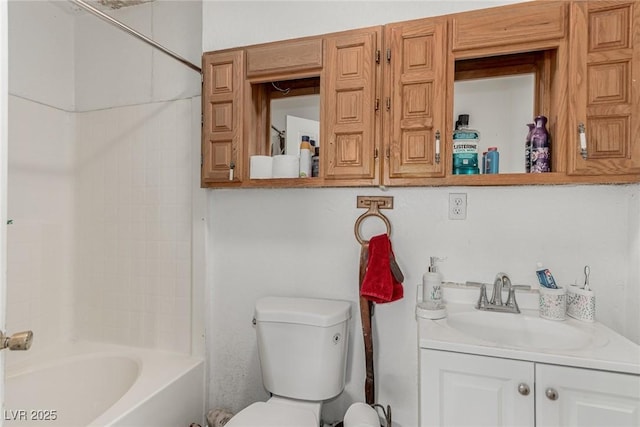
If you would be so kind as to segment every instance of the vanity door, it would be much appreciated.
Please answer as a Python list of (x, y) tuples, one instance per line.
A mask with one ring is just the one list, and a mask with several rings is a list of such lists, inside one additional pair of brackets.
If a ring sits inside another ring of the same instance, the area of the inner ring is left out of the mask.
[(528, 362), (434, 350), (421, 349), (420, 354), (420, 426), (448, 426), (534, 427), (534, 363)]
[(623, 427), (640, 426), (640, 376), (542, 364), (536, 364), (536, 426), (541, 427), (561, 426), (566, 427)]

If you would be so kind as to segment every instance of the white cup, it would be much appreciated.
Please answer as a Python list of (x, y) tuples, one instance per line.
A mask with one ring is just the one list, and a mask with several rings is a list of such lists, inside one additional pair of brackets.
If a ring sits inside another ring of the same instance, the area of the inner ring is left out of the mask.
[(567, 293), (565, 288), (559, 286), (557, 289), (553, 289), (540, 286), (539, 291), (539, 311), (540, 317), (551, 320), (565, 320), (567, 307), (566, 300)]
[(576, 286), (569, 286), (567, 294), (567, 314), (571, 317), (582, 321), (591, 322), (595, 322), (595, 295), (593, 291), (581, 289)]

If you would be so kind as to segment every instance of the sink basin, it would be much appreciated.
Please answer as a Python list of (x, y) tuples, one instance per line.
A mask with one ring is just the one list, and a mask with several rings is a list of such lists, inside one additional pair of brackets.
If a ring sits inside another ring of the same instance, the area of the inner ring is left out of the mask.
[(466, 335), (497, 344), (521, 348), (547, 350), (576, 350), (605, 345), (606, 339), (596, 339), (595, 335), (588, 330), (584, 330), (567, 322), (546, 320), (541, 318), (523, 314), (515, 314), (480, 311), (470, 311), (458, 313), (450, 313), (446, 322), (450, 327), (459, 331)]

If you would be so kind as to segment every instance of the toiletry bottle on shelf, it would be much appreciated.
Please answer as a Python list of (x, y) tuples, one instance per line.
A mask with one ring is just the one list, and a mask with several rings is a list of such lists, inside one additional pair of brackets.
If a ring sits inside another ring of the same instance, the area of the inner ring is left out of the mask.
[(486, 156), (486, 174), (495, 174), (499, 173), (499, 153), (496, 147), (489, 147)]
[(478, 161), (478, 144), (480, 140), (480, 134), (477, 130), (469, 129), (469, 114), (460, 114), (453, 135), (453, 174), (479, 174)]
[(536, 124), (530, 123), (528, 124), (527, 125), (529, 130), (528, 131), (525, 141), (525, 169), (526, 173), (532, 172), (531, 171), (531, 135)]
[(305, 135), (301, 137), (300, 151), (299, 168), (299, 177), (311, 177), (311, 146), (309, 142), (309, 136)]
[(314, 140), (310, 140), (310, 143), (312, 147), (312, 155), (311, 160), (312, 164), (311, 171), (311, 176), (314, 177), (318, 177), (319, 175), (319, 148)]
[(444, 259), (431, 256), (430, 259), (430, 264), (428, 268), (428, 271), (423, 274), (423, 302), (427, 309), (438, 310), (443, 308), (441, 284), (442, 284), (442, 278), (437, 268), (436, 262), (443, 260)]
[(531, 173), (538, 173), (551, 172), (551, 139), (548, 131), (546, 128), (547, 118), (544, 116), (537, 116), (535, 119), (535, 127), (531, 133)]
[(553, 289), (557, 289), (558, 287), (549, 269), (545, 268), (539, 261), (536, 268), (536, 273), (539, 282), (542, 287)]

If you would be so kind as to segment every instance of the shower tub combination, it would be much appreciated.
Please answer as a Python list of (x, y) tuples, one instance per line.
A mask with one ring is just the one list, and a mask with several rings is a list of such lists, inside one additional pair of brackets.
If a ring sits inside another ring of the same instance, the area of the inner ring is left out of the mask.
[(187, 427), (191, 422), (202, 423), (204, 416), (204, 363), (202, 359), (181, 354), (98, 343), (81, 342), (69, 344), (44, 354), (13, 353), (18, 361), (23, 356), (25, 360), (7, 364), (4, 411), (3, 418), (5, 427), (51, 426), (78, 427), (94, 426), (107, 427), (133, 426), (138, 427)]

